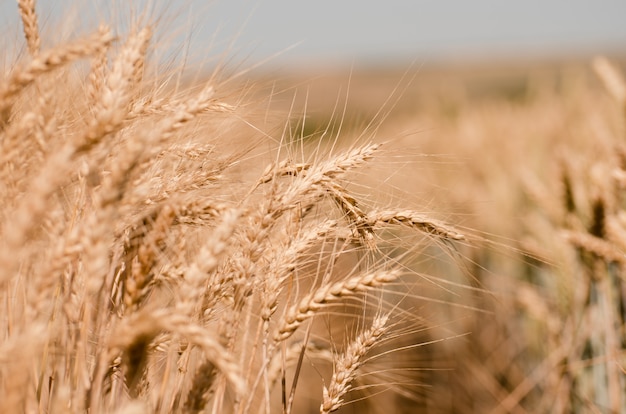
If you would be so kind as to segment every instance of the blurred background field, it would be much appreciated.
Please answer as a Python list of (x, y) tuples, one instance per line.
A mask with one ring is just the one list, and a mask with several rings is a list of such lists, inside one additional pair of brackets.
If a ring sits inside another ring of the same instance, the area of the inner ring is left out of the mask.
[[(626, 152), (626, 91), (623, 80), (626, 60), (626, 34), (614, 16), (623, 15), (619, 1), (593, 5), (579, 2), (526, 2), (521, 4), (481, 1), (470, 4), (416, 2), (413, 11), (394, 4), (382, 9), (371, 2), (348, 13), (343, 9), (290, 19), (302, 26), (295, 33), (305, 32), (316, 18), (321, 33), (276, 57), (278, 63), (259, 70), (258, 83), (273, 92), (271, 106), (292, 112), (291, 136), (317, 140), (337, 131), (346, 140), (370, 135), (388, 143), (390, 175), (381, 196), (423, 206), (426, 213), (462, 225), (473, 235), (465, 246), (455, 246), (448, 266), (419, 263), (425, 272), (457, 284), (420, 293), (429, 299), (416, 305), (436, 327), (424, 341), (460, 334), (468, 335), (417, 349), (417, 365), (423, 368), (415, 378), (421, 386), (417, 402), (397, 396), (397, 412), (477, 413), (584, 412), (618, 413), (626, 411), (625, 349), (626, 287), (624, 283)], [(284, 26), (264, 31), (270, 40)], [(605, 54), (611, 63), (594, 58)], [(269, 20), (267, 9), (259, 13)]]
[(383, 196), (423, 206), (426, 213), (463, 226), (472, 235), (466, 246), (455, 246), (452, 261), (461, 267), (425, 264), (424, 271), (460, 285), (420, 293), (429, 298), (418, 305), (435, 328), (425, 342), (454, 334), (468, 334), (417, 350), (423, 370), (417, 377), (425, 392), (415, 402), (398, 400), (398, 409), (440, 412), (622, 412), (626, 409), (625, 354), (626, 288), (623, 269), (626, 246), (626, 215), (624, 211), (626, 156), (624, 73), (623, 61), (598, 59), (471, 66), (340, 72), (301, 72), (278, 81), (263, 78), (258, 82), (274, 89), (273, 105), (292, 112), (291, 136), (320, 140), (330, 128), (348, 140), (370, 134), (387, 143), (389, 172)]

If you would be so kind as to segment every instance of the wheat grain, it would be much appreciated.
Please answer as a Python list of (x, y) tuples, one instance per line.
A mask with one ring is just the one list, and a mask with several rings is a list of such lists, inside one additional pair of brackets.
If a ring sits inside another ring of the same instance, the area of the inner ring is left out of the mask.
[(132, 82), (136, 66), (143, 57), (152, 33), (151, 28), (146, 27), (137, 33), (130, 36), (114, 62), (112, 70), (108, 75), (97, 102), (94, 107), (94, 116), (82, 138), (77, 144), (76, 152), (79, 153), (87, 151), (100, 141), (103, 137), (118, 130), (127, 115), (132, 93), (131, 89), (138, 86)]

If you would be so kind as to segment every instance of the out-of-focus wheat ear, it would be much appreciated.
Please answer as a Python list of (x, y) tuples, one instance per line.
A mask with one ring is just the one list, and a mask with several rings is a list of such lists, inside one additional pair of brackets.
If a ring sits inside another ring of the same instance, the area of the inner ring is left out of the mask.
[(113, 411), (111, 411), (111, 414), (146, 414), (155, 412), (143, 401), (137, 400), (133, 400), (122, 404), (122, 407), (117, 408)]
[(371, 349), (387, 330), (386, 325), (389, 316), (382, 315), (376, 318), (370, 328), (358, 336), (336, 360), (334, 366), (333, 374), (328, 387), (324, 386), (323, 391), (323, 401), (320, 407), (320, 413), (325, 414), (329, 413), (338, 409), (343, 405), (343, 397), (350, 391), (352, 381), (356, 378), (358, 369), (363, 363), (363, 359), (367, 352)]
[(274, 227), (276, 221), (270, 206), (262, 205), (258, 211), (250, 214), (247, 219), (247, 225), (243, 232), (239, 248), (241, 255), (229, 263), (231, 267), (228, 272), (232, 282), (235, 313), (228, 316), (233, 318), (232, 323), (228, 322), (223, 326), (231, 333), (224, 332), (225, 336), (232, 338), (239, 322), (239, 313), (252, 293), (254, 284), (258, 282), (258, 278), (254, 277), (259, 273), (259, 263), (264, 255), (271, 237), (271, 231)]
[(575, 213), (577, 209), (577, 204), (575, 198), (574, 189), (572, 181), (571, 172), (568, 164), (563, 162), (561, 174), (562, 193), (563, 203), (566, 212), (571, 213)]
[(333, 220), (326, 220), (302, 231), (298, 235), (295, 239), (291, 239), (288, 246), (284, 249), (275, 249), (270, 257), (267, 268), (264, 272), (267, 276), (264, 280), (265, 285), (262, 291), (262, 301), (261, 318), (268, 322), (276, 310), (278, 303), (278, 298), (282, 290), (283, 284), (288, 276), (297, 268), (301, 255), (314, 246), (322, 241), (337, 228), (338, 223)]
[(242, 398), (246, 390), (246, 384), (243, 379), (240, 367), (234, 358), (220, 343), (220, 339), (215, 338), (212, 334), (212, 331), (193, 323), (191, 323), (188, 316), (174, 313), (170, 310), (164, 310), (162, 311), (153, 311), (152, 315), (164, 329), (181, 336), (202, 351), (206, 359), (212, 363), (216, 369), (230, 384), (237, 398)]
[(132, 341), (127, 345), (123, 353), (122, 364), (124, 371), (125, 383), (132, 398), (136, 398), (140, 395), (142, 387), (142, 381), (146, 372), (147, 363), (151, 350), (151, 343), (156, 335), (150, 331), (145, 333), (140, 333), (134, 336)]
[[(208, 286), (206, 290), (222, 289), (227, 285), (229, 290), (228, 296), (232, 297), (231, 311), (222, 313), (218, 329), (222, 340), (228, 350), (232, 351), (237, 345), (236, 339), (238, 334), (247, 335), (248, 331), (240, 328), (245, 319), (241, 318), (242, 312), (253, 292), (253, 288), (258, 281), (256, 277), (258, 261), (264, 251), (273, 218), (267, 214), (262, 216), (260, 220), (256, 220), (259, 216), (255, 215), (248, 217), (247, 222), (248, 226), (242, 229), (243, 236), (236, 235), (236, 239), (239, 243), (237, 246), (238, 256), (228, 261), (226, 269), (217, 273), (215, 286)], [(205, 292), (203, 298), (208, 297)], [(225, 296), (220, 292), (222, 298)]]
[(189, 413), (199, 413), (203, 411), (210, 398), (210, 396), (214, 382), (216, 372), (214, 364), (210, 361), (205, 361), (196, 371), (193, 381), (183, 408), (184, 412)]
[(12, 332), (11, 336), (0, 345), (0, 367), (2, 367), (2, 376), (0, 380), (0, 413), (15, 413), (28, 412), (36, 408), (27, 404), (34, 399), (33, 395), (35, 391), (32, 386), (33, 372), (25, 367), (24, 361), (34, 361), (39, 357), (46, 338), (46, 326), (33, 321), (22, 332)]
[(169, 332), (187, 340), (191, 344), (199, 348), (204, 355), (229, 382), (232, 386), (234, 391), (240, 395), (244, 392), (245, 386), (240, 374), (239, 368), (231, 355), (222, 347), (217, 339), (212, 336), (210, 331), (193, 323), (188, 316), (179, 314), (171, 309), (155, 309), (141, 311), (131, 315), (120, 323), (112, 334), (109, 339), (107, 359), (112, 362), (121, 352), (126, 369), (125, 375), (133, 374), (130, 379), (136, 379), (143, 367), (144, 357), (148, 356), (147, 349), (158, 335), (163, 332)]
[(128, 114), (133, 89), (139, 87), (135, 83), (134, 73), (137, 62), (141, 59), (152, 35), (152, 28), (145, 27), (138, 32), (129, 35), (120, 52), (115, 59), (111, 70), (106, 79), (99, 98), (94, 108), (94, 115), (88, 126), (87, 130), (81, 138), (81, 142), (77, 142), (77, 153), (88, 151), (104, 137), (118, 130), (122, 125)]
[(214, 283), (208, 283), (208, 276), (216, 269), (220, 262), (222, 256), (230, 244), (230, 239), (237, 227), (239, 218), (241, 213), (239, 210), (227, 210), (221, 214), (221, 221), (200, 249), (193, 262), (185, 273), (183, 281), (179, 286), (178, 294), (180, 295), (180, 299), (175, 306), (183, 313), (192, 316), (197, 307), (202, 304), (202, 300), (207, 294), (215, 289)]
[[(126, 142), (126, 147), (109, 179), (114, 185), (110, 186), (113, 198), (120, 197), (125, 190), (125, 186), (131, 171), (142, 167), (160, 152), (162, 144), (187, 123), (204, 111), (213, 110), (215, 102), (212, 98), (213, 94), (213, 86), (207, 85), (197, 96), (175, 107), (172, 113), (165, 114), (153, 128), (139, 132), (131, 139)], [(82, 146), (80, 150), (86, 150), (98, 142), (103, 135), (99, 137), (95, 134), (92, 140), (88, 139), (86, 144)], [(108, 134), (107, 130), (101, 130), (95, 128), (91, 131)], [(133, 200), (145, 202), (145, 194), (141, 200)], [(125, 115), (120, 120), (119, 128)]]
[(274, 336), (275, 342), (280, 342), (289, 338), (300, 326), (303, 322), (312, 317), (324, 307), (340, 299), (354, 296), (362, 292), (391, 283), (397, 280), (400, 275), (400, 271), (396, 270), (377, 270), (358, 276), (352, 277), (347, 280), (325, 285), (315, 290), (315, 291), (301, 299), (299, 303), (289, 308)]
[(606, 226), (606, 233), (607, 239), (613, 243), (619, 249), (626, 252), (626, 215), (618, 214), (607, 217)]
[[(133, 82), (137, 84), (141, 84), (144, 76), (145, 64), (149, 43), (148, 41), (142, 43), (142, 45), (139, 50), (139, 56), (137, 60), (135, 60), (133, 70)], [(152, 32), (150, 29), (148, 33), (148, 39), (152, 37)]]
[(71, 167), (70, 160), (72, 149), (66, 146), (53, 154), (38, 174), (30, 182), (28, 188), (29, 195), (21, 200), (14, 210), (14, 214), (6, 219), (2, 226), (2, 240), (0, 244), (0, 286), (13, 276), (13, 272), (26, 251), (24, 246), (32, 232), (40, 222), (48, 207), (48, 198), (66, 178), (66, 173)]
[(231, 113), (235, 111), (237, 107), (218, 100), (214, 98), (214, 88), (211, 82), (207, 82), (204, 86), (196, 95), (188, 95), (181, 99), (167, 98), (156, 98), (152, 96), (138, 98), (132, 104), (129, 110), (128, 118), (133, 119), (145, 116), (154, 115), (159, 117), (159, 123), (158, 127), (162, 132), (161, 140), (163, 140), (170, 137), (172, 133), (201, 113)]
[(592, 220), (588, 230), (590, 234), (601, 239), (605, 239), (606, 230), (607, 208), (606, 203), (603, 197), (597, 197), (592, 204)]
[(626, 110), (626, 83), (619, 69), (614, 65), (605, 57), (599, 56), (594, 59), (592, 64), (595, 71), (607, 90), (617, 102), (620, 105)]
[(71, 62), (80, 59), (96, 55), (113, 41), (113, 36), (108, 32), (99, 32), (72, 42), (40, 53), (36, 56), (27, 64), (20, 67), (16, 67), (11, 73), (8, 78), (0, 82), (0, 111), (5, 110), (11, 106), (19, 93), (39, 77)]
[(50, 143), (57, 134), (58, 119), (54, 114), (52, 108), (52, 100), (53, 88), (39, 87), (39, 96), (35, 103), (26, 111), (19, 114), (4, 129), (0, 122), (0, 184), (1, 182), (0, 193), (5, 200), (13, 200), (20, 190), (19, 182), (25, 182), (35, 169), (30, 167), (38, 163), (34, 160), (43, 158), (50, 150)]
[[(209, 164), (180, 161), (176, 168), (176, 172), (170, 176), (160, 177), (154, 177), (154, 171), (149, 166), (142, 172), (142, 176), (139, 181), (147, 183), (153, 183), (158, 182), (158, 185), (151, 185), (142, 195), (142, 202), (157, 203), (171, 198), (172, 196), (186, 194), (190, 195), (191, 193), (216, 184), (219, 180), (223, 171), (229, 166), (234, 164), (237, 161), (233, 159), (232, 163), (228, 161), (224, 162), (217, 162), (213, 165)], [(190, 202), (191, 197), (183, 196), (188, 199), (180, 202), (181, 212), (183, 208), (186, 212), (180, 216), (180, 222), (187, 220), (196, 221), (196, 224), (200, 224), (201, 220), (199, 216), (194, 216), (192, 211), (206, 200), (198, 200), (206, 198), (201, 196), (195, 198)], [(145, 160), (146, 165), (150, 163), (150, 160)]]
[(581, 249), (586, 252), (591, 253), (598, 257), (603, 259), (608, 262), (619, 263), (617, 264), (626, 265), (626, 255), (612, 243), (603, 239), (587, 233), (587, 232), (563, 230), (561, 233), (566, 240), (573, 246)]
[(166, 116), (163, 117), (158, 126), (160, 133), (160, 140), (164, 140), (170, 137), (171, 134), (193, 119), (203, 112), (208, 111), (220, 111), (221, 107), (214, 98), (214, 89), (211, 83), (207, 83), (201, 91), (195, 96), (177, 104), (171, 108), (171, 112)]
[(170, 205), (163, 205), (153, 216), (145, 219), (130, 237), (129, 244), (126, 248), (127, 261), (124, 268), (129, 269), (122, 275), (124, 287), (124, 305), (128, 308), (138, 307), (149, 291), (148, 287), (154, 276), (154, 267), (163, 248), (164, 241), (167, 236), (176, 216), (175, 210)]
[(183, 202), (177, 206), (177, 216), (174, 223), (178, 225), (197, 226), (208, 226), (215, 223), (215, 220), (220, 218), (220, 216), (226, 207), (217, 205), (213, 200), (210, 200), (205, 197), (196, 197), (191, 200)]
[[(93, 105), (98, 102), (105, 84), (107, 70), (109, 45), (106, 47), (102, 48), (97, 55), (95, 55), (92, 61), (90, 71), (88, 77), (88, 83), (86, 87), (86, 91), (89, 105)], [(106, 25), (101, 24), (98, 29), (102, 34), (110, 30)]]
[(22, 20), (24, 32), (30, 54), (34, 56), (39, 53), (41, 41), (40, 38), (38, 24), (38, 20), (35, 8), (35, 0), (18, 0), (18, 8)]

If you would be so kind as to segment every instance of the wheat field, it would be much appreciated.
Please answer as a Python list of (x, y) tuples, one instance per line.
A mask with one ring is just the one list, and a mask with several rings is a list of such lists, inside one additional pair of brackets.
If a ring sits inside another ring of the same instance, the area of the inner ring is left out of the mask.
[[(626, 86), (619, 66), (603, 57), (555, 76), (528, 76), (522, 85), (495, 95), (470, 90), (471, 83), (441, 82), (445, 87), (414, 92), (408, 87), (393, 88), (388, 97), (360, 99), (357, 76), (350, 87), (354, 102), (374, 102), (374, 108), (361, 108), (338, 90), (329, 102), (316, 102), (316, 90), (299, 95), (279, 82), (218, 69), (209, 74), (185, 73), (187, 66), (159, 61), (159, 19), (137, 18), (126, 28), (102, 22), (96, 30), (62, 39), (45, 38), (33, 0), (18, 0), (23, 36), (14, 60), (7, 50), (0, 84), (0, 412), (91, 413), (266, 413), (351, 412), (516, 413), (623, 412), (626, 408), (624, 347), (626, 218), (623, 208), (626, 180)], [(406, 84), (426, 84), (427, 75), (419, 73)], [(318, 96), (333, 96), (319, 85)]]

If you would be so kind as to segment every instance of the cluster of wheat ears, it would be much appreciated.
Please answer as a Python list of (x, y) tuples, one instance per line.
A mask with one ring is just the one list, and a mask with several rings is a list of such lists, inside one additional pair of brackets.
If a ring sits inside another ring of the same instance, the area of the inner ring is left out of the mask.
[[(154, 26), (135, 24), (125, 36), (102, 24), (94, 33), (52, 46), (42, 46), (34, 0), (18, 0), (28, 51), (0, 78), (0, 332), (0, 412), (291, 412), (302, 394), (324, 413), (335, 411), (349, 400), (348, 393), (358, 387), (394, 388), (394, 384), (373, 384), (359, 377), (370, 359), (394, 352), (375, 349), (418, 326), (397, 304), (407, 295), (402, 286), (418, 276), (404, 265), (403, 257), (416, 257), (417, 245), (394, 248), (393, 238), (404, 232), (415, 232), (417, 241), (455, 243), (465, 237), (452, 227), (407, 208), (392, 209), (360, 200), (363, 194), (349, 190), (359, 173), (380, 151), (380, 145), (363, 140), (354, 144), (305, 147), (302, 140), (274, 137), (248, 124), (245, 105), (227, 93), (220, 94), (218, 77), (180, 88), (171, 72), (163, 74), (149, 58)], [(308, 379), (301, 373), (316, 360), (330, 368), (316, 373), (319, 388), (300, 391)]]

